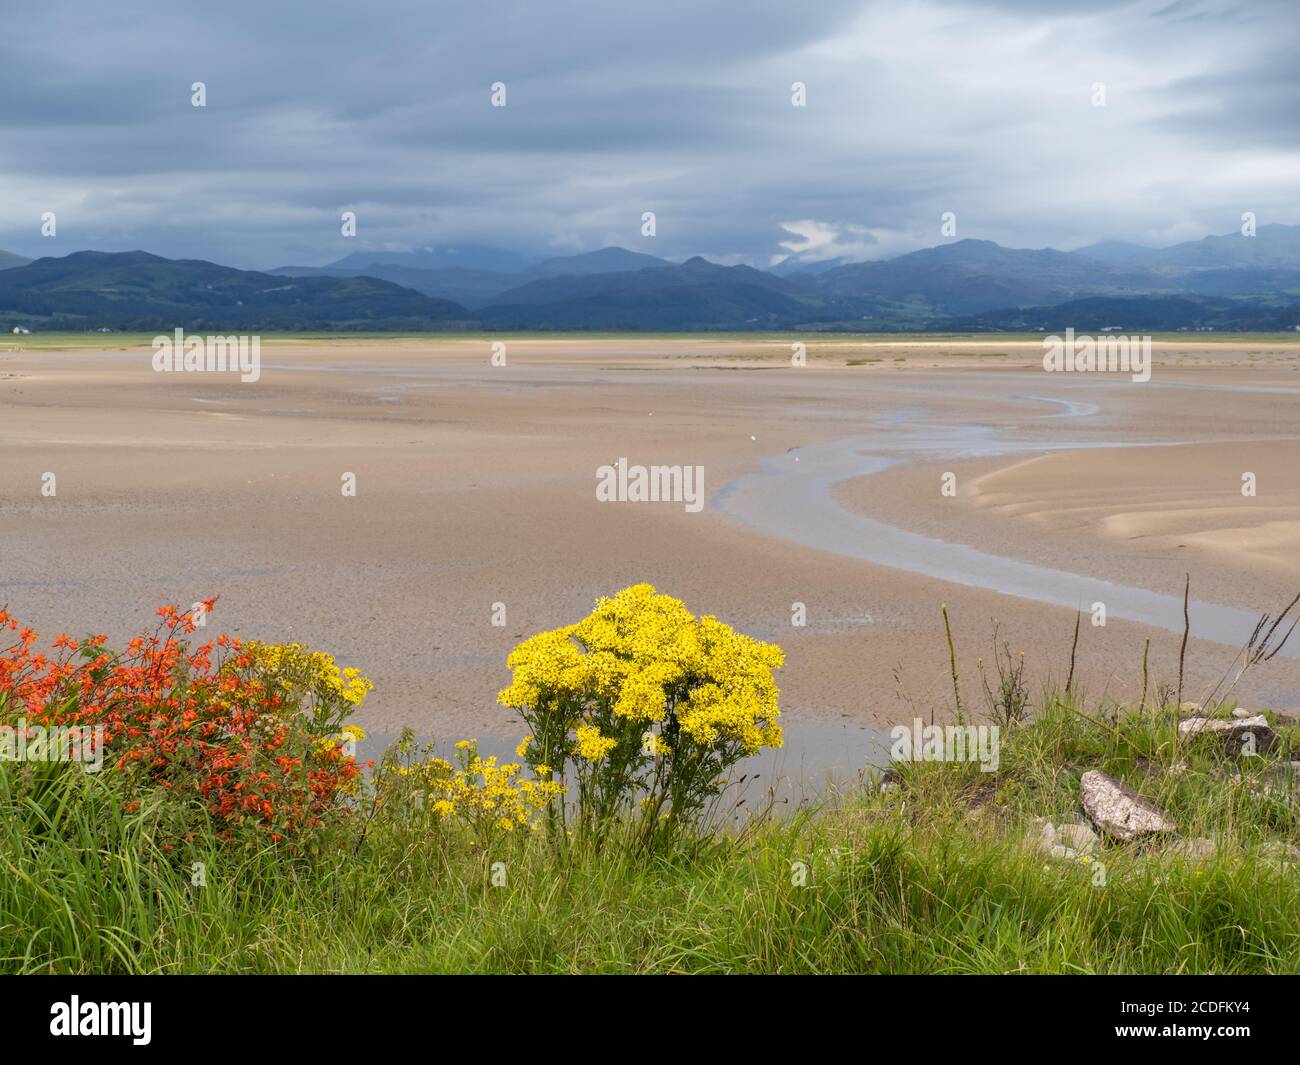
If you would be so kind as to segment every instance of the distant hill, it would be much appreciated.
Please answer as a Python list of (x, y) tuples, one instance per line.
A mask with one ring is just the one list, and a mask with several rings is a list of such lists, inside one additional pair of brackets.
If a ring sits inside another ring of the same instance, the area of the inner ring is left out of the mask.
[(483, 245), (467, 244), (432, 246), (411, 252), (357, 251), (326, 265), (329, 269), (360, 270), (376, 263), (425, 270), (452, 268), (509, 273), (521, 272), (526, 269), (530, 261), (528, 257), (516, 251)]
[(1122, 297), (1091, 297), (1048, 307), (1011, 308), (950, 320), (948, 327), (959, 330), (1034, 331), (1059, 332), (1071, 327), (1080, 332), (1116, 329), (1126, 333), (1159, 331), (1212, 330), (1293, 331), (1300, 322), (1300, 298), (1287, 305), (1267, 305), (1251, 301), (1212, 297), (1195, 297), (1180, 295)]
[(570, 274), (533, 280), (505, 292), (492, 302), (502, 304), (538, 304), (579, 299), (616, 291), (650, 291), (700, 284), (745, 284), (793, 297), (799, 290), (788, 281), (747, 266), (726, 267), (711, 263), (701, 257), (695, 257), (682, 264), (608, 273)]
[(529, 273), (542, 276), (565, 275), (581, 275), (624, 272), (653, 267), (673, 266), (669, 261), (652, 255), (630, 251), (620, 247), (607, 247), (594, 252), (548, 259), (536, 264), (530, 268)]
[(757, 286), (704, 286), (637, 291), (627, 290), (610, 291), (597, 296), (540, 304), (490, 306), (478, 312), (482, 320), (499, 326), (524, 329), (681, 330), (765, 329), (791, 327), (806, 317), (803, 306)]
[(502, 294), (495, 302), (477, 311), (484, 321), (521, 328), (749, 329), (787, 326), (818, 316), (820, 306), (784, 280), (746, 266), (723, 267), (697, 257), (679, 265), (616, 273), (548, 278), (531, 282)]
[(1084, 295), (1168, 289), (1170, 283), (1151, 273), (1124, 267), (1115, 267), (1078, 254), (1047, 249), (1037, 250), (1008, 249), (991, 241), (967, 239), (902, 255), (894, 259), (845, 265), (815, 276), (817, 287), (823, 294), (842, 298), (869, 297), (919, 302), (938, 316), (970, 314), (1009, 306), (1056, 303)]
[(488, 302), (501, 293), (534, 278), (532, 274), (509, 273), (455, 268), (421, 269), (391, 264), (375, 263), (356, 270), (327, 267), (279, 267), (268, 272), (274, 275), (300, 277), (318, 276), (347, 277), (369, 276), (387, 280), (430, 296), (453, 301), (468, 307), (476, 307)]
[(523, 269), (524, 258), (513, 253), (499, 253), (499, 249), (487, 249), (495, 254), (494, 262), (506, 254), (515, 268), (508, 271), (500, 269), (479, 269), (460, 266), (424, 267), (411, 264), (429, 259), (425, 253), (390, 253), (384, 258), (365, 261), (367, 253), (357, 253), (326, 267), (278, 267), (269, 272), (281, 276), (369, 276), (391, 281), (435, 297), (447, 299), (472, 307), (483, 306), (508, 290), (538, 279), (551, 276), (601, 274), (673, 265), (666, 260), (616, 247), (608, 247), (592, 253), (546, 259)]
[(886, 330), (1090, 328), (1291, 330), (1300, 300), (1300, 226), (1265, 225), (1251, 239), (1234, 233), (1159, 249), (1110, 240), (1073, 252), (1007, 248), (986, 240), (961, 240), (883, 260), (855, 263), (783, 261), (772, 270), (720, 265), (698, 256), (679, 264), (619, 247), (533, 262), (517, 252), (480, 245), (438, 246), (414, 252), (357, 252), (324, 267), (281, 267), (268, 273), (238, 270), (198, 260), (171, 260), (141, 252), (113, 254), (86, 252), (0, 268), (0, 326), (99, 328), (208, 327), (406, 330), (448, 328), (703, 330)]
[(1300, 226), (1268, 224), (1259, 226), (1255, 236), (1247, 237), (1238, 232), (1179, 244), (1152, 252), (1144, 261), (1144, 266), (1167, 276), (1177, 276), (1207, 270), (1222, 270), (1234, 268), (1300, 270)]
[(749, 329), (791, 325), (820, 315), (820, 303), (787, 281), (746, 266), (724, 267), (697, 257), (682, 264), (611, 273), (560, 276), (538, 279), (508, 291), (477, 311), (485, 321), (524, 328)]
[(41, 258), (23, 266), (0, 271), (0, 319), (45, 327), (146, 329), (165, 328), (398, 329), (437, 328), (474, 317), (465, 308), (453, 302), (436, 299), (383, 280), (360, 277), (320, 277), (288, 278), (230, 268), (200, 260), (171, 260), (144, 252), (108, 253), (85, 251), (58, 258)]
[(802, 274), (819, 274), (856, 261), (845, 258), (837, 258), (818, 260), (807, 260), (795, 255), (791, 255), (769, 268), (769, 272), (784, 277)]
[(1179, 289), (1191, 293), (1214, 296), (1252, 296), (1264, 298), (1271, 294), (1276, 297), (1300, 297), (1300, 269), (1290, 268), (1264, 268), (1238, 267), (1227, 269), (1205, 269), (1186, 274), (1176, 279)]
[[(1179, 279), (1205, 271), (1225, 272), (1231, 270), (1255, 271), (1256, 283), (1269, 284), (1264, 271), (1300, 271), (1300, 226), (1268, 224), (1257, 227), (1256, 236), (1247, 237), (1238, 231), (1159, 248), (1146, 247), (1121, 241), (1106, 241), (1078, 249), (1077, 254), (1114, 264), (1121, 263), (1151, 271), (1165, 278)], [(1237, 287), (1251, 283), (1243, 276)]]
[(1152, 254), (1156, 249), (1124, 241), (1110, 240), (1092, 244), (1075, 250), (1075, 254), (1105, 262), (1135, 264)]
[(0, 270), (4, 270), (25, 265), (33, 260), (17, 254), (2, 250), (0, 250)]

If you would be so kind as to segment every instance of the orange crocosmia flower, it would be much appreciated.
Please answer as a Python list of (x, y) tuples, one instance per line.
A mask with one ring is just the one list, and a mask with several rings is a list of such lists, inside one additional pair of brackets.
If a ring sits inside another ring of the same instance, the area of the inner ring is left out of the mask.
[[(107, 763), (147, 787), (164, 789), (186, 802), (199, 801), (217, 821), (217, 838), (233, 842), (237, 826), (250, 825), (284, 841), (329, 819), (349, 816), (345, 794), (361, 771), (352, 758), (343, 757), (309, 767), (292, 752), (309, 749), (310, 743), (290, 728), (281, 712), (283, 698), (268, 698), (266, 687), (237, 640), (225, 635), (194, 649), (188, 648), (183, 637), (191, 619), (168, 605), (157, 611), (163, 621), (154, 633), (132, 637), (123, 656), (105, 652), (58, 662), (32, 650), (38, 634), (17, 624), (6, 611), (0, 611), (0, 628), (18, 632), (17, 643), (0, 650), (0, 697), (23, 709), (32, 725), (102, 726)], [(62, 632), (52, 641), (55, 649), (79, 650), (78, 642)], [(104, 648), (108, 638), (100, 634), (85, 641), (92, 648)], [(211, 660), (215, 648), (236, 653), (222, 662)], [(130, 813), (141, 809), (134, 797), (126, 806)], [(202, 604), (208, 610), (218, 601), (215, 596)]]

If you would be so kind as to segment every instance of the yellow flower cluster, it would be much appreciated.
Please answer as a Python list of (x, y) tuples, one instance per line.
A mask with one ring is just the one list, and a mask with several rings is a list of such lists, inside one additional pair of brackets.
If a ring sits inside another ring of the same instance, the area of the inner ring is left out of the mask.
[[(696, 619), (681, 602), (642, 583), (598, 601), (592, 614), (576, 624), (533, 636), (516, 647), (507, 660), (514, 680), (498, 697), (504, 705), (531, 713), (544, 706), (581, 707), (597, 700), (609, 703), (617, 716), (640, 723), (666, 722), (671, 714), (679, 731), (703, 747), (713, 747), (725, 741), (737, 743), (745, 754), (781, 745), (777, 688), (771, 672), (784, 663), (781, 648), (742, 635), (711, 615)], [(584, 741), (580, 728), (576, 751), (584, 757), (608, 741), (597, 730)], [(576, 729), (583, 723), (576, 717), (570, 724)]]
[(576, 730), (575, 754), (589, 762), (596, 762), (605, 757), (618, 744), (616, 739), (602, 736), (598, 728), (590, 725), (579, 725)]
[(642, 747), (646, 754), (660, 757), (672, 754), (672, 747), (659, 735), (647, 731), (642, 738)]
[(341, 701), (353, 707), (359, 707), (373, 686), (370, 680), (354, 668), (339, 669), (332, 655), (311, 650), (301, 644), (270, 644), (254, 641), (245, 645), (244, 651), (252, 658), (255, 668), (279, 685), (288, 689), (314, 693), (317, 697), (331, 701)]
[(356, 725), (349, 724), (342, 727), (338, 734), (320, 737), (315, 742), (315, 749), (320, 753), (331, 753), (342, 750), (348, 742), (359, 743), (367, 739), (367, 734), (362, 728)]
[(495, 757), (483, 758), (478, 754), (475, 740), (468, 740), (456, 744), (461, 753), (459, 766), (437, 756), (397, 770), (400, 776), (414, 778), (412, 783), (423, 792), (428, 807), (443, 818), (460, 817), (476, 827), (510, 831), (523, 827), (535, 829), (540, 826), (540, 817), (555, 799), (564, 794), (564, 786), (554, 781), (520, 779), (522, 765), (515, 763), (499, 764)]

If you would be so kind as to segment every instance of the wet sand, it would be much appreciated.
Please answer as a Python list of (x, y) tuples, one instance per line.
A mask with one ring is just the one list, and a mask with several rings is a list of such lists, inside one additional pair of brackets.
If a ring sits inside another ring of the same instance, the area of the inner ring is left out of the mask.
[[(1191, 573), (1194, 638), (1189, 646), (1186, 698), (1195, 698), (1224, 671), (1258, 611), (1280, 609), (1300, 587), (1300, 344), (1158, 343), (1153, 379), (1043, 373), (1039, 344), (960, 340), (888, 344), (810, 338), (807, 367), (791, 367), (789, 343), (696, 339), (508, 340), (508, 366), (492, 367), (487, 340), (263, 341), (261, 381), (242, 385), (233, 375), (153, 373), (148, 349), (0, 352), (0, 602), (42, 633), (104, 631), (119, 639), (149, 624), (156, 605), (221, 595), (211, 626), (249, 638), (303, 640), (367, 671), (377, 685), (360, 723), (388, 733), (405, 724), (433, 735), (512, 735), (516, 725), (494, 696), (508, 679), (504, 655), (524, 635), (582, 617), (595, 597), (642, 579), (787, 650), (782, 704), (791, 722), (877, 725), (945, 712), (952, 701), (939, 603), (950, 605), (967, 703), (979, 704), (976, 655), (989, 657), (992, 618), (1038, 680), (1065, 672), (1076, 602), (1089, 609), (1095, 581), (1114, 586), (1105, 628), (1084, 624), (1078, 670), (1092, 694), (1137, 699), (1143, 643), (1150, 638), (1153, 682), (1175, 682), (1179, 639), (1162, 614)], [(623, 457), (632, 463), (703, 465), (707, 505), (697, 514), (678, 503), (599, 503), (595, 469)], [(1246, 678), (1240, 691), (1247, 705), (1300, 706), (1300, 663), (1280, 657)], [(1256, 473), (1257, 495), (1241, 495), (1241, 473)], [(41, 496), (42, 474), (57, 475), (57, 496)], [(806, 605), (807, 626), (792, 626), (792, 603)], [(356, 498), (340, 493), (343, 474), (356, 474)], [(494, 603), (505, 603), (507, 625), (492, 625)], [(955, 496), (940, 493), (946, 472), (955, 474)]]

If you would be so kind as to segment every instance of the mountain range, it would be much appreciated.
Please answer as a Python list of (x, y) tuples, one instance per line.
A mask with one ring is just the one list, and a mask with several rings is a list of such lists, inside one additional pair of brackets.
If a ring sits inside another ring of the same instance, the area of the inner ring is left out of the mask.
[(179, 327), (198, 329), (435, 329), (473, 318), (461, 305), (369, 276), (288, 278), (227, 267), (200, 260), (172, 260), (140, 251), (119, 253), (83, 251), (59, 258), (44, 258), (0, 271), (0, 321), (27, 328), (152, 330)]
[(810, 263), (800, 258), (768, 269), (720, 265), (697, 256), (681, 263), (618, 247), (542, 260), (484, 245), (439, 246), (404, 252), (355, 252), (322, 267), (284, 266), (263, 272), (236, 269), (198, 260), (171, 260), (144, 252), (110, 253), (87, 251), (32, 261), (0, 251), (0, 326), (39, 329), (239, 328), (414, 331), (430, 329), (695, 330), (972, 330), (1095, 329), (1290, 330), (1300, 326), (1300, 226), (1262, 225), (1253, 237), (1234, 234), (1158, 248), (1111, 240), (1072, 251), (1011, 249), (986, 240), (962, 239), (880, 261)]

